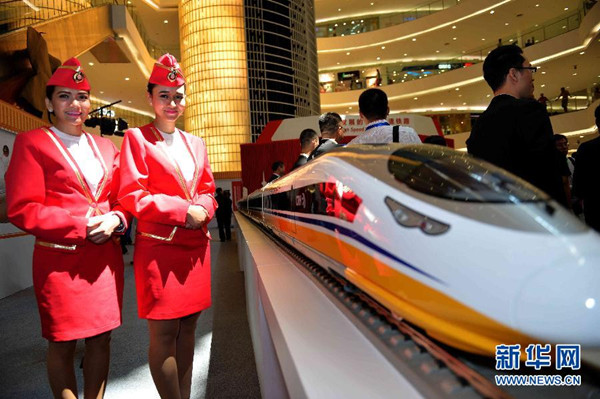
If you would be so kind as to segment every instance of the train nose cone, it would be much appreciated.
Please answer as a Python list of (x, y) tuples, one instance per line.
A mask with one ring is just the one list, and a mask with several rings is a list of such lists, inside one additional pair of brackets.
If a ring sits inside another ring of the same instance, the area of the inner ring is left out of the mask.
[(533, 275), (522, 287), (513, 306), (513, 314), (516, 328), (530, 336), (548, 341), (539, 343), (553, 343), (580, 344), (588, 346), (600, 347), (600, 257), (578, 261), (574, 266), (573, 261), (561, 263), (565, 266), (548, 267)]

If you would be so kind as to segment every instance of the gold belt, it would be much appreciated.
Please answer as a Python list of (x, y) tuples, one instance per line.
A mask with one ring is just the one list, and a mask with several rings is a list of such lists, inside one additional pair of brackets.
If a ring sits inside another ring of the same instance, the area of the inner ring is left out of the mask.
[(36, 245), (40, 245), (41, 246), (55, 249), (59, 249), (71, 251), (75, 251), (77, 249), (77, 245), (73, 244), (74, 245), (67, 245), (52, 243), (36, 239)]
[(175, 226), (172, 231), (168, 237), (165, 237), (149, 233), (142, 232), (138, 232), (139, 236), (147, 237), (155, 239), (162, 241), (168, 242), (172, 241), (177, 230), (177, 226)]

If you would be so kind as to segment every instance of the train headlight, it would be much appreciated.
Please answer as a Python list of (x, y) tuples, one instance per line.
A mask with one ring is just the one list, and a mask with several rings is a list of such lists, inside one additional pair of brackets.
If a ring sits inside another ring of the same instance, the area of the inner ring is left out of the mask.
[(385, 202), (398, 224), (408, 228), (418, 227), (425, 233), (431, 235), (436, 235), (444, 233), (448, 230), (450, 226), (446, 224), (421, 214), (403, 205), (389, 197), (386, 197)]

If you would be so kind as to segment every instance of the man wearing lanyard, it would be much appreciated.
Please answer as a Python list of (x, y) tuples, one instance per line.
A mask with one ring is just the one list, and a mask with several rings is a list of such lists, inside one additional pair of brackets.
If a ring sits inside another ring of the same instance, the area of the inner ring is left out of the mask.
[[(359, 98), (359, 109), (360, 115), (367, 125), (364, 133), (359, 135), (349, 142), (349, 144), (363, 144), (396, 142), (408, 144), (420, 144), (421, 142), (416, 132), (413, 128), (400, 126), (393, 127), (385, 120), (389, 113), (388, 98), (384, 91), (374, 88), (364, 91)], [(394, 127), (398, 131), (396, 139), (394, 136)]]

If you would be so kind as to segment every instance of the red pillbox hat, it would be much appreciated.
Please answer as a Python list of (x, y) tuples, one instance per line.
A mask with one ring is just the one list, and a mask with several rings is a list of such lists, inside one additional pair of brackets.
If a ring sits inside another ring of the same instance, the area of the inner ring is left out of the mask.
[(56, 70), (47, 83), (47, 86), (60, 86), (78, 90), (90, 91), (90, 85), (81, 67), (80, 61), (76, 58), (71, 58), (66, 61)]
[(162, 55), (154, 65), (151, 75), (149, 79), (149, 83), (170, 87), (178, 87), (185, 84), (185, 80), (180, 67), (176, 59), (173, 55), (167, 53), (167, 54)]

